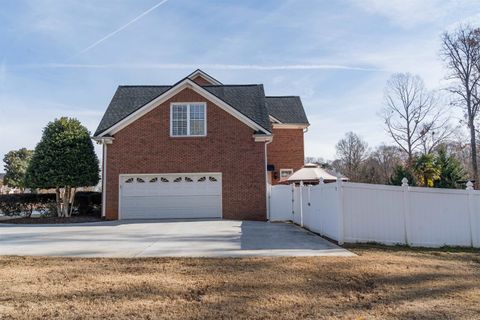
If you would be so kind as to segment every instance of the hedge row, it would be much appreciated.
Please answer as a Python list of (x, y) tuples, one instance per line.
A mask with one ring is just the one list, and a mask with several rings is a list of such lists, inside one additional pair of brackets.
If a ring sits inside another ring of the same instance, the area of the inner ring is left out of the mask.
[(79, 215), (88, 215), (101, 216), (102, 192), (94, 192), (80, 191), (75, 193), (74, 202), (74, 208)]
[[(43, 194), (24, 193), (18, 194), (0, 195), (0, 212), (7, 216), (20, 215), (30, 216), (33, 211), (39, 211), (43, 214), (56, 214), (56, 195), (53, 193)], [(77, 192), (74, 198), (73, 211), (75, 214), (86, 215), (96, 215), (100, 216), (101, 210), (101, 193), (97, 192)]]
[(40, 194), (24, 193), (22, 194), (16, 194), (0, 195), (0, 212), (8, 216), (17, 215), (23, 215), (30, 216), (34, 210), (41, 211), (39, 212), (45, 213), (52, 210), (51, 208), (55, 208), (55, 194)]

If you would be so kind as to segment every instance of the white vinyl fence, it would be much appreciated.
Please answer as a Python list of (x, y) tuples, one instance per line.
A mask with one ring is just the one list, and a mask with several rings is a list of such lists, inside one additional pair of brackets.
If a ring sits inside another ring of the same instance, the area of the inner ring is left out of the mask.
[(371, 242), (387, 244), (399, 244), (430, 247), (453, 246), (480, 247), (480, 191), (468, 190), (423, 188), (404, 186), (393, 186), (353, 183), (337, 181), (337, 183), (323, 184), (312, 186), (293, 186), (279, 185), (271, 187), (270, 196), (270, 221), (293, 221), (310, 230), (335, 240), (340, 243)]

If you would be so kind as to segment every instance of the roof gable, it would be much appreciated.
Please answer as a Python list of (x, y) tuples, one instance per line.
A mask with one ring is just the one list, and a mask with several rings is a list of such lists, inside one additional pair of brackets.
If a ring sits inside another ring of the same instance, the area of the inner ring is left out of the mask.
[(271, 130), (270, 122), (268, 116), (268, 112), (265, 106), (265, 95), (263, 85), (232, 85), (210, 86), (203, 86), (203, 88), (222, 100), (233, 106), (237, 110), (257, 123), (262, 127), (268, 130)]
[(270, 116), (284, 124), (303, 124), (308, 125), (309, 123), (304, 110), (300, 97), (296, 96), (266, 96), (265, 99), (265, 104), (267, 109)]
[[(270, 124), (268, 120), (268, 113), (265, 108), (263, 86), (261, 85), (243, 86), (225, 86), (232, 88), (224, 90), (220, 89), (215, 89), (215, 86), (206, 86), (202, 87), (187, 78), (185, 78), (173, 86), (119, 86), (101, 122), (94, 135), (95, 137), (99, 137), (114, 133), (134, 121), (160, 104), (174, 96), (178, 92), (186, 88), (192, 89), (248, 125), (254, 129), (269, 134), (270, 132)], [(245, 90), (235, 90), (235, 87), (249, 88)], [(219, 86), (216, 88), (222, 88), (223, 86)]]
[(211, 76), (202, 70), (201, 69), (197, 69), (189, 75), (186, 77), (192, 80), (194, 80), (199, 77), (209, 84), (212, 85), (222, 85), (222, 83)]
[(167, 91), (172, 86), (119, 86), (116, 91), (94, 135), (97, 136), (131, 114)]

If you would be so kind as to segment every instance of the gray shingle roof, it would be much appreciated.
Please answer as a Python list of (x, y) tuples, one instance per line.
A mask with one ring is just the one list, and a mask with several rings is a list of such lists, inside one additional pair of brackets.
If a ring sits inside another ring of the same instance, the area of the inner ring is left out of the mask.
[[(206, 90), (228, 104), (247, 117), (265, 129), (270, 131), (271, 127), (269, 119), (269, 114), (284, 123), (309, 124), (299, 97), (265, 97), (263, 85), (259, 84), (251, 85), (213, 85), (201, 86)], [(94, 135), (97, 136), (170, 89), (174, 86), (119, 86), (114, 95)]]
[(119, 86), (116, 91), (94, 135), (95, 137), (140, 108), (168, 90), (172, 86)]
[(300, 97), (296, 96), (266, 96), (265, 99), (265, 103), (269, 114), (283, 123), (290, 124), (309, 124), (308, 120), (305, 113)]
[(271, 130), (270, 120), (269, 122), (268, 112), (265, 106), (265, 95), (263, 85), (237, 85), (203, 86), (203, 88), (227, 103), (259, 125), (267, 130)]

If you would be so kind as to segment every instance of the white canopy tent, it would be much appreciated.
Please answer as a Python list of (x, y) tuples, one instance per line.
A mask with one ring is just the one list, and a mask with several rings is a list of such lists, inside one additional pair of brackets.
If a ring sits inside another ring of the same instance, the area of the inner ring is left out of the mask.
[[(298, 183), (302, 182), (306, 184), (316, 184), (320, 183), (321, 178), (326, 183), (330, 182), (334, 182), (337, 180), (337, 176), (333, 175), (329, 173), (318, 165), (310, 163), (303, 166), (304, 167), (292, 174), (286, 181), (289, 184), (294, 183)], [(344, 177), (341, 177), (341, 180), (348, 181), (348, 178)]]

